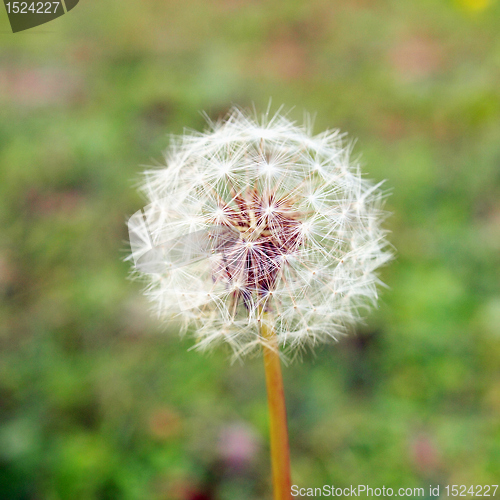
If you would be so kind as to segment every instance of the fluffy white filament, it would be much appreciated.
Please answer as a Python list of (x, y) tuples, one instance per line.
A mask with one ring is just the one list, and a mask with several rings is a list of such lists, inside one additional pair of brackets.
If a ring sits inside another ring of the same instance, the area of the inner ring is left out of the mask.
[(338, 131), (328, 131), (313, 137), (308, 127), (300, 127), (280, 115), (255, 119), (235, 108), (223, 121), (212, 123), (206, 133), (191, 133), (175, 138), (166, 156), (166, 167), (146, 171), (142, 188), (149, 201), (148, 206), (129, 220), (132, 254), (139, 274), (147, 278), (146, 294), (161, 317), (177, 315), (182, 319), (184, 330), (193, 324), (198, 348), (206, 348), (217, 343), (229, 344), (237, 356), (249, 353), (265, 341), (259, 334), (260, 321), (271, 321), (281, 345), (291, 350), (305, 345), (328, 341), (345, 333), (358, 318), (361, 309), (377, 302), (377, 269), (392, 257), (381, 224), (385, 216), (380, 187), (362, 178), (357, 165), (350, 162), (349, 150)]

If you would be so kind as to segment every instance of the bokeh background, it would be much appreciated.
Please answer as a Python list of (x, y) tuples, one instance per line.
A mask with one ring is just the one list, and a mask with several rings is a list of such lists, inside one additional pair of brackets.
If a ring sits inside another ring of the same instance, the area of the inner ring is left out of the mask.
[(315, 132), (338, 127), (357, 140), (354, 150), (372, 180), (388, 179), (391, 240), (397, 250), (397, 259), (381, 273), (389, 288), (382, 293), (380, 305), (357, 330), (336, 345), (319, 348), (285, 368), (294, 484), (304, 487), (366, 485), (388, 488), (499, 484), (500, 469), (500, 2), (493, 0), (349, 0), (280, 1), (274, 0), (82, 1), (72, 12), (48, 24), (13, 36), (3, 6), (0, 13), (0, 492), (1, 500), (253, 500), (271, 498), (266, 397), (262, 360), (256, 358), (232, 365), (223, 349), (206, 356), (187, 349), (193, 344), (151, 318), (138, 283), (128, 281), (126, 217), (144, 205), (135, 188), (142, 166), (161, 163), (169, 134), (206, 127), (200, 110), (217, 119), (233, 104), (265, 111), (272, 97), (271, 110), (283, 105), (300, 122), (306, 110), (315, 115)]

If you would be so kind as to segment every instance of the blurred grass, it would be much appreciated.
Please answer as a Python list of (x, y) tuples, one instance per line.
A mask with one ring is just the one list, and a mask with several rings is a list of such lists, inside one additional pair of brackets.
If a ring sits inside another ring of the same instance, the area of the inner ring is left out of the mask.
[(299, 122), (305, 110), (315, 113), (315, 129), (340, 128), (358, 140), (355, 149), (371, 178), (384, 179), (391, 190), (389, 227), (399, 257), (382, 274), (390, 288), (382, 293), (380, 306), (353, 335), (286, 368), (294, 483), (304, 486), (367, 484), (392, 488), (452, 484), (495, 484), (500, 476), (500, 90), (500, 3), (496, 1), (330, 1), (296, 2), (229, 0), (217, 1), (80, 2), (76, 9), (52, 23), (13, 36), (5, 14), (0, 12), (0, 223), (0, 498), (8, 500), (179, 499), (257, 499), (270, 497), (265, 386), (259, 358), (231, 366), (224, 351), (205, 356), (187, 351), (192, 342), (178, 339), (174, 327), (168, 332), (149, 315), (138, 284), (127, 281), (125, 219), (143, 205), (133, 186), (143, 165), (159, 162), (170, 133), (180, 133), (184, 127), (204, 128), (203, 110), (216, 119), (234, 103), (264, 110), (272, 96), (274, 110), (282, 103)]

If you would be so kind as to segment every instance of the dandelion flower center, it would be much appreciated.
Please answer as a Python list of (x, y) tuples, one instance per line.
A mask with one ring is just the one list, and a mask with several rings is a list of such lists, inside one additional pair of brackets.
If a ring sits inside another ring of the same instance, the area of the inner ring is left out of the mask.
[(271, 294), (275, 287), (282, 267), (286, 261), (283, 257), (298, 251), (302, 241), (300, 212), (293, 208), (293, 200), (286, 197), (278, 199), (275, 192), (261, 193), (256, 189), (246, 189), (244, 194), (233, 194), (230, 204), (223, 203), (217, 210), (225, 214), (223, 224), (237, 231), (239, 238), (227, 245), (221, 255), (218, 269), (213, 272), (213, 279), (230, 285), (237, 281), (239, 287), (234, 293), (233, 301), (237, 302), (242, 297), (246, 308), (250, 307), (250, 299), (255, 295), (262, 297)]

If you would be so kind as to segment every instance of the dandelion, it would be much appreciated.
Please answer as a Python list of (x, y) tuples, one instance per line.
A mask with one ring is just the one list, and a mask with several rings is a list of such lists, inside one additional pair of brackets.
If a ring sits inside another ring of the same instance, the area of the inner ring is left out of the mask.
[(333, 340), (348, 332), (363, 310), (376, 302), (379, 281), (376, 271), (392, 257), (381, 224), (386, 215), (382, 209), (383, 193), (380, 188), (362, 177), (358, 165), (352, 162), (344, 136), (335, 130), (313, 136), (309, 126), (299, 126), (279, 114), (256, 119), (234, 108), (225, 119), (215, 123), (204, 133), (187, 133), (175, 139), (165, 157), (166, 167), (146, 171), (142, 188), (150, 204), (129, 219), (132, 254), (138, 273), (147, 279), (146, 293), (160, 317), (178, 316), (182, 321), (183, 331), (194, 325), (196, 348), (205, 349), (218, 344), (229, 345), (236, 358), (263, 348), (271, 422), (271, 442), (275, 498), (290, 498), (289, 454), (279, 352), (293, 354), (305, 347)]

